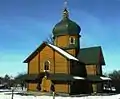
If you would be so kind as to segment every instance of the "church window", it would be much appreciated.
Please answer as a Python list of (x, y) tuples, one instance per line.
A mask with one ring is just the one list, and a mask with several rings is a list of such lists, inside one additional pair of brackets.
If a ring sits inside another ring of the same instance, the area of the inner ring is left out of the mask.
[(50, 69), (50, 62), (49, 61), (45, 61), (44, 64), (44, 71), (49, 71)]
[(70, 37), (70, 44), (75, 44), (75, 38), (74, 37)]

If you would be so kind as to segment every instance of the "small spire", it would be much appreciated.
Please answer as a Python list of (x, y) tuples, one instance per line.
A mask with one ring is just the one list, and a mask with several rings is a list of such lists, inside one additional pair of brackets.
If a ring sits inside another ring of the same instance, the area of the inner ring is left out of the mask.
[(65, 0), (64, 2), (64, 6), (63, 15), (63, 19), (65, 19), (69, 17), (69, 13), (67, 9), (68, 7), (67, 8), (68, 4), (68, 0)]

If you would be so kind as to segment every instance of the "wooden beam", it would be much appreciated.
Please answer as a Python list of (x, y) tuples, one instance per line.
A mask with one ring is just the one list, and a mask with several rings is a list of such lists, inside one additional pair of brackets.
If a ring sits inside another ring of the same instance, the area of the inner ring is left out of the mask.
[(40, 75), (40, 52), (38, 50), (38, 72)]

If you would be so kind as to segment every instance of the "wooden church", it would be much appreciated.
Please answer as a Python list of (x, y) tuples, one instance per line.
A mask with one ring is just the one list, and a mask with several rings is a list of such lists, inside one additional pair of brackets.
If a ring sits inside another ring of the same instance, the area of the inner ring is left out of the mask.
[(66, 7), (63, 11), (63, 15), (62, 20), (55, 25), (52, 32), (53, 34), (54, 44), (49, 44), (51, 43), (44, 42), (29, 56), (24, 60), (24, 63), (27, 63), (28, 67), (28, 74), (26, 79), (28, 92), (29, 91), (30, 91), (51, 92), (51, 87), (53, 84), (56, 93), (65, 93), (72, 94), (87, 93), (98, 92), (102, 92), (102, 82), (103, 82), (110, 79), (105, 77), (102, 74), (102, 65), (105, 65), (105, 63), (101, 47), (100, 46), (87, 48), (80, 48), (80, 37), (81, 37), (80, 33), (81, 29), (80, 26), (73, 21), (69, 18), (69, 13)]

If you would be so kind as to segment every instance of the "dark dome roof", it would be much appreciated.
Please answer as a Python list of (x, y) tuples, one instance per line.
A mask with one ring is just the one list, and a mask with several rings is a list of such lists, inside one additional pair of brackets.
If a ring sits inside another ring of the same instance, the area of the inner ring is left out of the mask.
[(68, 11), (65, 9), (63, 13), (63, 19), (58, 23), (57, 23), (53, 29), (53, 34), (54, 36), (63, 35), (69, 34), (74, 35), (75, 34), (79, 34), (81, 30), (80, 26), (78, 25), (73, 21), (68, 18)]

